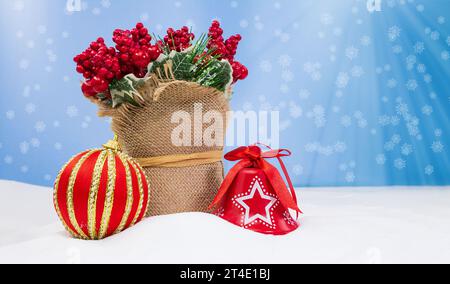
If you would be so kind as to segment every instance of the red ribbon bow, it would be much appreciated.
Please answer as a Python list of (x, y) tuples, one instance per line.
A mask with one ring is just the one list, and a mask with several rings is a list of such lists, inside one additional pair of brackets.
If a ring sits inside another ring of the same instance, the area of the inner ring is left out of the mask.
[[(218, 205), (225, 195), (240, 171), (245, 168), (259, 168), (263, 170), (281, 202), (287, 209), (291, 209), (297, 211), (298, 213), (302, 213), (298, 206), (295, 190), (286, 168), (281, 158), (291, 156), (292, 152), (286, 149), (273, 150), (268, 147), (271, 151), (263, 152), (259, 146), (254, 145), (247, 147), (241, 147), (226, 154), (225, 159), (229, 161), (239, 161), (229, 172), (218, 192), (218, 193), (210, 207), (210, 209)], [(273, 158), (278, 159), (289, 186), (289, 191), (284, 181), (277, 168), (276, 168), (265, 160)]]

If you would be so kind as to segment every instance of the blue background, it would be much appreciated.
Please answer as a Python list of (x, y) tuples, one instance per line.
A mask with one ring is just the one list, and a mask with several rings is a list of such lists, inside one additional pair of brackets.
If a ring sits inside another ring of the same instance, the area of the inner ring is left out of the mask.
[(0, 6), (1, 52), (0, 81), (2, 93), (0, 97), (0, 178), (50, 186), (60, 167), (74, 154), (88, 148), (97, 147), (111, 137), (108, 120), (96, 118), (96, 108), (82, 96), (79, 88), (80, 76), (75, 73), (72, 58), (99, 36), (109, 39), (114, 28), (131, 28), (137, 21), (143, 21), (153, 33), (162, 34), (167, 27), (192, 26), (197, 35), (207, 30), (212, 19), (220, 19), (227, 34), (241, 33), (244, 38), (237, 57), (251, 69), (249, 78), (237, 86), (233, 103), (234, 109), (281, 110), (281, 146), (292, 149), (295, 155), (286, 160), (295, 184), (301, 186), (446, 185), (450, 184), (449, 140), (450, 76), (450, 0), (381, 0), (382, 12), (368, 13), (365, 0), (333, 0), (277, 1), (247, 0), (111, 1), (83, 1), (82, 11), (70, 13), (65, 10), (66, 1), (42, 0), (2, 0)]

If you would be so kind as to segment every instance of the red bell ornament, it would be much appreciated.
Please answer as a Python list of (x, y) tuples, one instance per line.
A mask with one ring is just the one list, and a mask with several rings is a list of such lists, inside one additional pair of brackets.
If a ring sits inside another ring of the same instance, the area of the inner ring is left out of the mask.
[(59, 217), (67, 231), (75, 238), (90, 240), (103, 239), (131, 227), (143, 219), (148, 209), (149, 201), (149, 192), (147, 180), (141, 167), (134, 161), (119, 150), (117, 140), (109, 142), (101, 149), (86, 151), (75, 156), (63, 167), (56, 180), (54, 188), (54, 205)]
[[(211, 207), (217, 207), (215, 214), (223, 219), (236, 225), (259, 233), (277, 235), (285, 235), (299, 228), (299, 224), (297, 220), (293, 218), (289, 210), (294, 210), (298, 213), (302, 213), (298, 206), (295, 192), (291, 181), (281, 158), (292, 154), (287, 150), (273, 150), (263, 153), (258, 146), (251, 146), (249, 147), (242, 147), (227, 154), (224, 158), (230, 161), (239, 161), (230, 171), (220, 189)], [(289, 185), (289, 190), (278, 170), (265, 159), (278, 158)]]

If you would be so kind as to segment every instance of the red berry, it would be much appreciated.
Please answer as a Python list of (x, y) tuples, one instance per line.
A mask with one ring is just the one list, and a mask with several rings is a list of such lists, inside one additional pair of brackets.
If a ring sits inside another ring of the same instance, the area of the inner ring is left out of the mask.
[(84, 66), (78, 65), (77, 66), (76, 71), (79, 73), (83, 74), (85, 71), (86, 70), (82, 67)]
[(241, 73), (240, 81), (241, 80), (243, 80), (247, 78), (249, 73), (248, 69), (244, 66), (242, 66)]
[(87, 84), (83, 84), (81, 88), (82, 88), (82, 90), (83, 94), (87, 97), (91, 97), (96, 95), (96, 93), (93, 89), (92, 87)]
[(178, 30), (174, 30), (173, 28), (169, 28), (167, 31), (167, 35), (164, 37), (164, 41), (166, 45), (167, 46), (172, 50), (181, 51), (186, 49), (190, 47), (191, 46), (191, 42), (194, 38), (194, 35), (191, 33), (189, 33), (189, 28), (185, 26)]

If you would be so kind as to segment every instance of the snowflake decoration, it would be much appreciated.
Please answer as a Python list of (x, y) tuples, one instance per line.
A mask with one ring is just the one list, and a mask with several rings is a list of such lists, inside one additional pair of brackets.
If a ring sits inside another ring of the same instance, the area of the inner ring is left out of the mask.
[(310, 93), (308, 90), (302, 89), (301, 91), (300, 89), (299, 95), (300, 99), (301, 99), (305, 100), (309, 98), (311, 94)]
[(332, 15), (328, 14), (322, 14), (320, 20), (323, 25), (327, 26), (332, 25), (334, 20)]
[(343, 153), (347, 150), (347, 146), (346, 143), (339, 141), (334, 145), (335, 152), (336, 151), (338, 153)]
[(396, 45), (392, 47), (392, 50), (394, 54), (401, 54), (403, 51), (403, 47), (400, 45)]
[(394, 161), (394, 165), (398, 170), (402, 170), (406, 168), (406, 161), (400, 158)]
[(442, 131), (441, 129), (436, 129), (434, 132), (435, 136), (437, 137), (441, 137), (443, 132)]
[(409, 80), (406, 84), (406, 87), (408, 91), (414, 92), (418, 88), (418, 84), (416, 80), (414, 79)]
[(13, 120), (15, 117), (15, 111), (11, 110), (10, 110), (6, 112), (6, 118), (9, 120)]
[(313, 153), (313, 152), (317, 151), (317, 149), (319, 146), (317, 142), (313, 143), (309, 143), (305, 145), (305, 151), (309, 153)]
[(317, 152), (322, 155), (326, 156), (330, 156), (334, 154), (334, 151), (333, 147), (329, 146), (325, 146), (327, 147), (319, 147), (318, 151)]
[(20, 169), (20, 171), (25, 174), (26, 173), (29, 171), (29, 167), (24, 165), (25, 166), (21, 166)]
[(425, 73), (426, 71), (426, 66), (423, 64), (418, 64), (417, 67), (417, 71), (420, 73)]
[(406, 57), (406, 65), (408, 70), (412, 70), (417, 62), (417, 57), (414, 55), (410, 55)]
[(32, 138), (30, 141), (30, 145), (34, 148), (39, 148), (41, 143), (40, 144), (40, 140), (37, 138)]
[(68, 108), (67, 106), (66, 112), (67, 116), (71, 118), (73, 118), (77, 116), (78, 116), (78, 108), (75, 106), (69, 106)]
[(391, 139), (392, 142), (397, 145), (398, 144), (402, 141), (401, 136), (397, 134), (394, 134)]
[(402, 155), (407, 156), (411, 155), (413, 151), (413, 149), (412, 145), (408, 144), (404, 144), (401, 148), (401, 151)]
[(62, 144), (58, 142), (54, 144), (54, 149), (59, 151), (60, 150), (63, 148)]
[(427, 105), (423, 107), (422, 108), (422, 113), (425, 115), (430, 116), (433, 112), (433, 108), (431, 106)]
[(385, 115), (378, 117), (378, 122), (382, 127), (387, 126), (391, 124), (391, 118), (389, 116)]
[(433, 141), (431, 148), (434, 153), (442, 153), (444, 150), (444, 145), (439, 141), (435, 141), (434, 143)]
[(325, 115), (325, 111), (324, 107), (320, 105), (317, 105), (313, 107), (313, 113), (315, 117), (321, 117)]
[(341, 89), (346, 88), (350, 80), (348, 73), (342, 72), (340, 73), (339, 73), (337, 78), (336, 81), (336, 86)]
[(283, 81), (288, 82), (292, 82), (294, 79), (295, 78), (294, 73), (289, 70), (284, 70), (281, 75), (281, 79), (282, 77)]
[(414, 52), (414, 53), (418, 54), (422, 54), (424, 52), (425, 48), (425, 44), (422, 42), (418, 42), (416, 43), (415, 44), (413, 48)]
[(372, 42), (372, 40), (370, 36), (364, 35), (366, 36), (363, 36), (360, 40), (361, 45), (364, 46), (369, 46)]
[(396, 144), (391, 141), (389, 141), (385, 143), (384, 148), (385, 150), (389, 152), (394, 150), (396, 145)]
[(270, 61), (264, 60), (260, 62), (260, 66), (259, 64), (261, 70), (266, 73), (270, 73), (272, 70), (272, 63), (271, 65)]
[(35, 127), (36, 132), (41, 133), (45, 131), (46, 129), (46, 124), (42, 121), (38, 121), (38, 123), (37, 121), (35, 125), (34, 129)]
[(390, 41), (394, 41), (398, 39), (399, 36), (400, 38), (401, 33), (401, 29), (397, 26), (393, 26), (388, 29), (388, 37)]
[(353, 77), (357, 77), (357, 78), (361, 77), (365, 74), (364, 69), (360, 66), (354, 66), (351, 70), (351, 74)]
[(281, 55), (278, 60), (279, 65), (284, 68), (290, 67), (292, 63), (292, 58), (288, 55)]
[(375, 159), (377, 164), (380, 165), (385, 165), (386, 161), (386, 156), (384, 154), (380, 154), (378, 155), (377, 155)]
[(431, 31), (430, 38), (434, 41), (438, 41), (440, 38), (440, 33), (437, 31), (433, 31), (432, 33)]
[(30, 64), (28, 60), (27, 59), (24, 59), (20, 60), (19, 64), (19, 68), (23, 70), (27, 70), (29, 68)]
[(280, 92), (284, 94), (288, 93), (290, 90), (289, 86), (286, 84), (282, 84), (280, 87)]
[(368, 125), (368, 124), (367, 120), (363, 119), (359, 120), (358, 121), (358, 127), (362, 129), (366, 128)]
[(387, 87), (391, 89), (395, 88), (396, 86), (397, 88), (397, 80), (393, 78), (391, 79), (389, 79), (387, 83)]
[(320, 71), (322, 66), (321, 63), (317, 62), (313, 63), (312, 62), (308, 62), (304, 64), (303, 69), (306, 73), (308, 73), (313, 81), (319, 81), (322, 77), (321, 71)]
[(35, 112), (37, 107), (36, 106), (36, 105), (32, 103), (28, 103), (25, 107), (25, 111), (27, 114), (31, 114)]
[(12, 164), (14, 160), (12, 156), (8, 155), (4, 157), (4, 163), (8, 165)]
[(28, 142), (24, 141), (19, 144), (19, 147), (21, 154), (25, 154), (24, 155), (28, 153), (30, 148), (30, 144)]
[(295, 165), (293, 169), (293, 171), (294, 175), (298, 176), (303, 174), (304, 172), (304, 168), (300, 165)]
[(350, 116), (346, 115), (342, 117), (341, 120), (341, 125), (342, 125), (347, 128), (349, 128), (352, 124), (352, 118)]
[(434, 167), (431, 165), (427, 165), (424, 170), (424, 173), (429, 176), (433, 175), (434, 171)]
[(108, 8), (112, 5), (111, 4), (110, 0), (101, 0), (101, 2), (100, 2), (102, 7), (104, 8)]
[(347, 174), (346, 172), (345, 180), (349, 183), (354, 183), (356, 179), (356, 177), (354, 173), (355, 172), (348, 172)]
[(346, 48), (345, 53), (346, 57), (351, 60), (352, 60), (356, 59), (359, 55), (359, 49), (353, 46)]
[(392, 126), (396, 126), (399, 125), (400, 121), (400, 118), (397, 116), (393, 116), (391, 117), (390, 118), (390, 122)]
[(289, 108), (289, 113), (291, 117), (295, 119), (301, 117), (303, 115), (303, 111), (301, 107), (296, 104), (295, 102), (291, 102)]
[(20, 0), (15, 0), (12, 7), (14, 11), (20, 12), (24, 10), (25, 9), (25, 5), (24, 1)]

